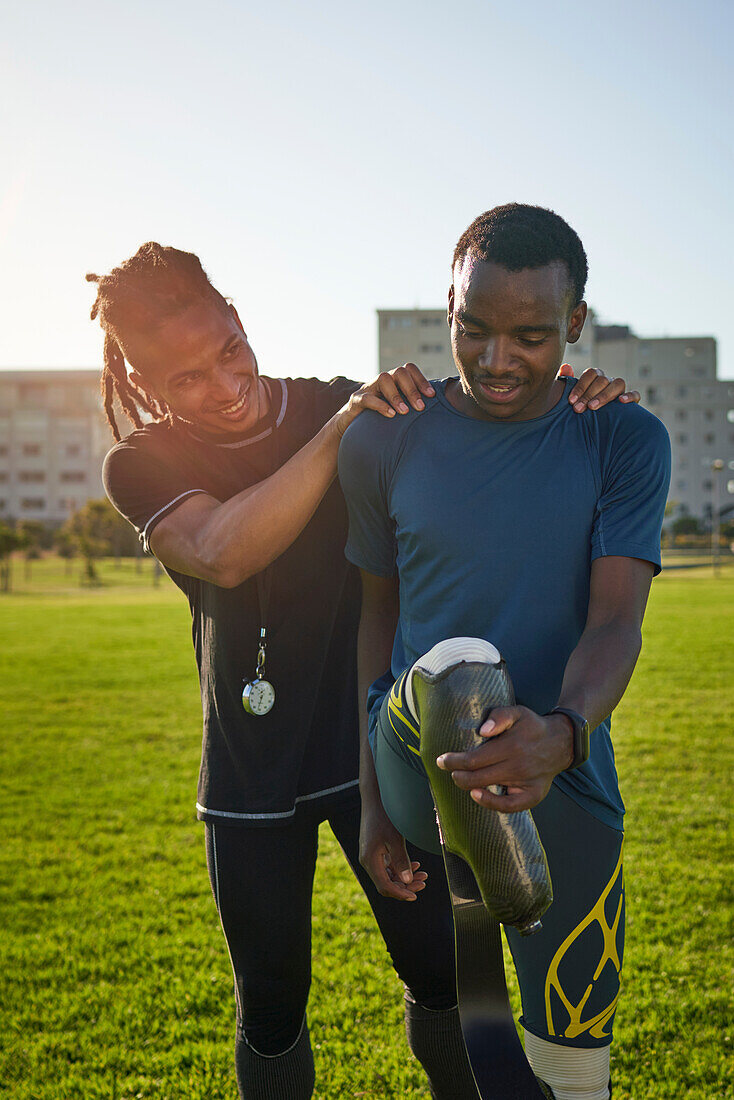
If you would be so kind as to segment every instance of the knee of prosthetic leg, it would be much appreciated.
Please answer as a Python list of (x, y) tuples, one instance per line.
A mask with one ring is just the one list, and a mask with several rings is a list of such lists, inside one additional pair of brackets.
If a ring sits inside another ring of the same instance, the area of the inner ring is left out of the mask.
[(609, 1100), (611, 1093), (609, 1084), (610, 1046), (587, 1049), (565, 1046), (542, 1039), (525, 1030), (525, 1052), (534, 1074), (547, 1089), (552, 1100)]

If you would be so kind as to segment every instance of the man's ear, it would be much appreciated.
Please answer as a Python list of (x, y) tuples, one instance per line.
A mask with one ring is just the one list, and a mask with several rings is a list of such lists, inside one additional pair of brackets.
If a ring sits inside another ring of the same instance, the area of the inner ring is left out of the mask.
[(242, 331), (245, 336), (246, 336), (245, 330), (234, 304), (230, 303), (230, 309), (238, 325)]
[(450, 328), (453, 322), (454, 304), (454, 287), (452, 283), (449, 289), (448, 294), (448, 304), (447, 321)]
[(574, 308), (569, 319), (566, 340), (567, 343), (576, 343), (580, 338), (587, 315), (587, 303), (581, 300)]

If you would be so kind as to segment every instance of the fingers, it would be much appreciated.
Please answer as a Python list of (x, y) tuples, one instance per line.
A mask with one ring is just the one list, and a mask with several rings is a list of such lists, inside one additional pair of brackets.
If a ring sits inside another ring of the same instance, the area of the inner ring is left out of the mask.
[(372, 879), (381, 895), (403, 901), (415, 901), (419, 892), (424, 889), (427, 878), (426, 872), (420, 871), (420, 864), (415, 861), (411, 862), (408, 857), (404, 842), (401, 837), (399, 842), (392, 844), (382, 844), (363, 860), (363, 865)]
[(404, 838), (396, 833), (396, 837), (385, 845), (388, 855), (386, 863), (389, 873), (394, 880), (400, 880), (406, 885), (412, 884), (414, 876), (414, 869), (406, 848)]
[(639, 403), (641, 399), (639, 391), (635, 390), (631, 391), (627, 391), (620, 396), (619, 401), (625, 403)]
[(499, 794), (484, 788), (475, 788), (471, 790), (471, 798), (479, 804), (489, 809), (502, 813), (513, 813), (532, 808), (542, 800), (542, 792), (535, 788), (522, 789), (518, 788), (508, 788), (507, 794)]
[(560, 368), (558, 373), (560, 377), (573, 377), (573, 370), (572, 366), (568, 363), (563, 363)]
[[(601, 370), (591, 367), (584, 370), (569, 396), (569, 401), (574, 407), (576, 411), (583, 411), (599, 389), (603, 389), (608, 380)], [(582, 404), (583, 408), (578, 408), (578, 404)]]
[(635, 391), (626, 392), (626, 384), (623, 378), (608, 379), (601, 370), (594, 368), (587, 368), (569, 395), (569, 401), (577, 413), (581, 413), (588, 409), (597, 410), (610, 402), (619, 398), (627, 403), (639, 401), (639, 394)]
[[(422, 395), (435, 396), (435, 390), (414, 363), (407, 363), (388, 372), (382, 372), (375, 381), (362, 391), (374, 394), (383, 399), (391, 410), (404, 416), (411, 408), (420, 411), (426, 407)], [(391, 412), (384, 415), (393, 415)]]
[(399, 370), (405, 370), (409, 372), (413, 381), (425, 396), (435, 396), (435, 390), (430, 381), (426, 379), (420, 368), (415, 364), (410, 362), (405, 364), (402, 368), (396, 368)]
[(490, 715), (480, 728), (478, 733), (487, 739), (486, 743), (475, 746), (463, 753), (445, 753), (437, 758), (437, 765), (444, 770), (454, 772), (458, 769), (472, 772), (491, 764), (500, 763), (505, 757), (504, 745), (494, 740), (500, 734), (510, 729), (522, 717), (523, 711), (520, 707), (502, 707), (493, 709)]
[[(381, 396), (370, 388), (355, 392), (350, 401), (349, 409), (352, 420), (361, 412), (367, 409), (377, 412), (389, 418), (396, 416), (396, 409)], [(408, 407), (397, 397), (396, 402), (403, 405), (402, 412), (408, 412)], [(376, 386), (376, 382), (371, 385)]]
[(379, 389), (385, 399), (389, 401), (398, 412), (406, 414), (409, 410), (406, 400), (413, 409), (420, 411), (425, 408), (425, 403), (421, 394), (421, 390), (428, 395), (433, 393), (433, 389), (415, 364), (409, 363), (398, 367), (389, 372), (381, 374), (378, 379)]
[(479, 729), (478, 732), (482, 737), (494, 737), (509, 729), (518, 721), (521, 716), (521, 710), (517, 707), (500, 707), (493, 709), (487, 719)]

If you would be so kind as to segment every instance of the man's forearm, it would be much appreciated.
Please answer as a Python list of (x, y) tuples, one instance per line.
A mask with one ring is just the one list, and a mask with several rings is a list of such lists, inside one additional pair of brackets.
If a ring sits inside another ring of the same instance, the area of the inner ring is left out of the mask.
[(641, 632), (637, 624), (626, 622), (611, 622), (597, 627), (587, 627), (567, 663), (557, 705), (566, 706), (579, 712), (587, 719), (592, 729), (611, 713), (622, 697), (631, 677), (641, 649)]
[(264, 481), (224, 503), (213, 511), (200, 532), (197, 543), (202, 560), (210, 562), (225, 574), (232, 574), (236, 584), (260, 571), (288, 548), (308, 523), (336, 475), (336, 463), (340, 438), (331, 421), (287, 462)]
[(151, 549), (164, 564), (184, 574), (198, 577), (225, 587), (235, 586), (261, 570), (287, 549), (307, 524), (336, 475), (336, 463), (340, 436), (331, 419), (319, 433), (268, 478), (222, 503), (217, 503), (207, 496), (199, 495), (192, 497), (158, 525), (151, 536)]

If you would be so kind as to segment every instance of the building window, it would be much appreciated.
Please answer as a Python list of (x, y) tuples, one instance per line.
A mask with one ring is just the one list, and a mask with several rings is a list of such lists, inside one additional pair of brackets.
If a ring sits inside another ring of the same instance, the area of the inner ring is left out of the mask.
[(444, 318), (434, 317), (421, 317), (420, 322), (421, 326), (427, 327), (428, 326), (437, 326), (442, 324)]
[(19, 481), (22, 483), (40, 483), (45, 481), (45, 471), (32, 471), (24, 470), (19, 472)]
[(0, 511), (5, 511), (7, 502), (4, 498), (0, 498)]
[(679, 445), (683, 445), (687, 444), (688, 440), (687, 434), (679, 433), (677, 437), (677, 442)]
[(2, 444), (4, 445), (0, 445), (0, 456), (5, 457), (8, 453), (8, 449), (7, 445)]
[(27, 457), (40, 456), (42, 452), (41, 444), (31, 443), (27, 443), (22, 445), (22, 454)]
[(648, 404), (654, 404), (657, 399), (657, 392), (655, 387), (648, 387), (646, 391), (646, 400)]
[(680, 421), (683, 421), (687, 419), (687, 410), (683, 409), (677, 409), (675, 413), (675, 418)]
[(714, 420), (714, 414), (712, 410), (706, 409), (708, 410), (704, 410), (704, 418), (708, 421)]
[(701, 365), (695, 365), (691, 367), (691, 372), (694, 376), (699, 377), (703, 377), (706, 373), (706, 368)]
[(650, 368), (647, 364), (640, 367), (640, 377), (649, 377), (650, 373)]
[(431, 354), (440, 353), (443, 349), (443, 344), (422, 344), (420, 347), (420, 354)]
[(79, 483), (85, 481), (85, 473), (81, 471), (63, 471), (60, 475), (60, 481), (66, 483)]
[(4, 483), (8, 481), (8, 473), (5, 471), (0, 471), (0, 483)]
[(704, 436), (704, 440), (706, 444), (713, 444), (715, 440), (715, 433), (706, 433)]
[(69, 457), (74, 457), (79, 455), (81, 450), (80, 445), (76, 444), (70, 444), (65, 446), (64, 451), (65, 455)]
[(43, 407), (45, 403), (46, 387), (42, 385), (31, 383), (27, 383), (19, 385), (19, 394), (21, 402), (27, 406), (39, 406)]
[(677, 396), (681, 398), (687, 398), (688, 390), (686, 386), (679, 386), (677, 389)]
[(687, 483), (684, 479), (680, 479), (677, 483), (677, 489), (682, 492), (687, 490)]
[(21, 508), (24, 510), (43, 510), (46, 506), (46, 502), (44, 498), (23, 498), (21, 501)]
[(412, 319), (409, 317), (389, 317), (386, 322), (387, 328), (391, 329), (404, 328), (408, 328), (412, 327)]
[(705, 491), (711, 491), (713, 488), (713, 481), (710, 479), (703, 479), (702, 486)]
[(688, 461), (685, 459), (683, 459), (678, 463), (679, 469), (687, 469), (688, 467)]

